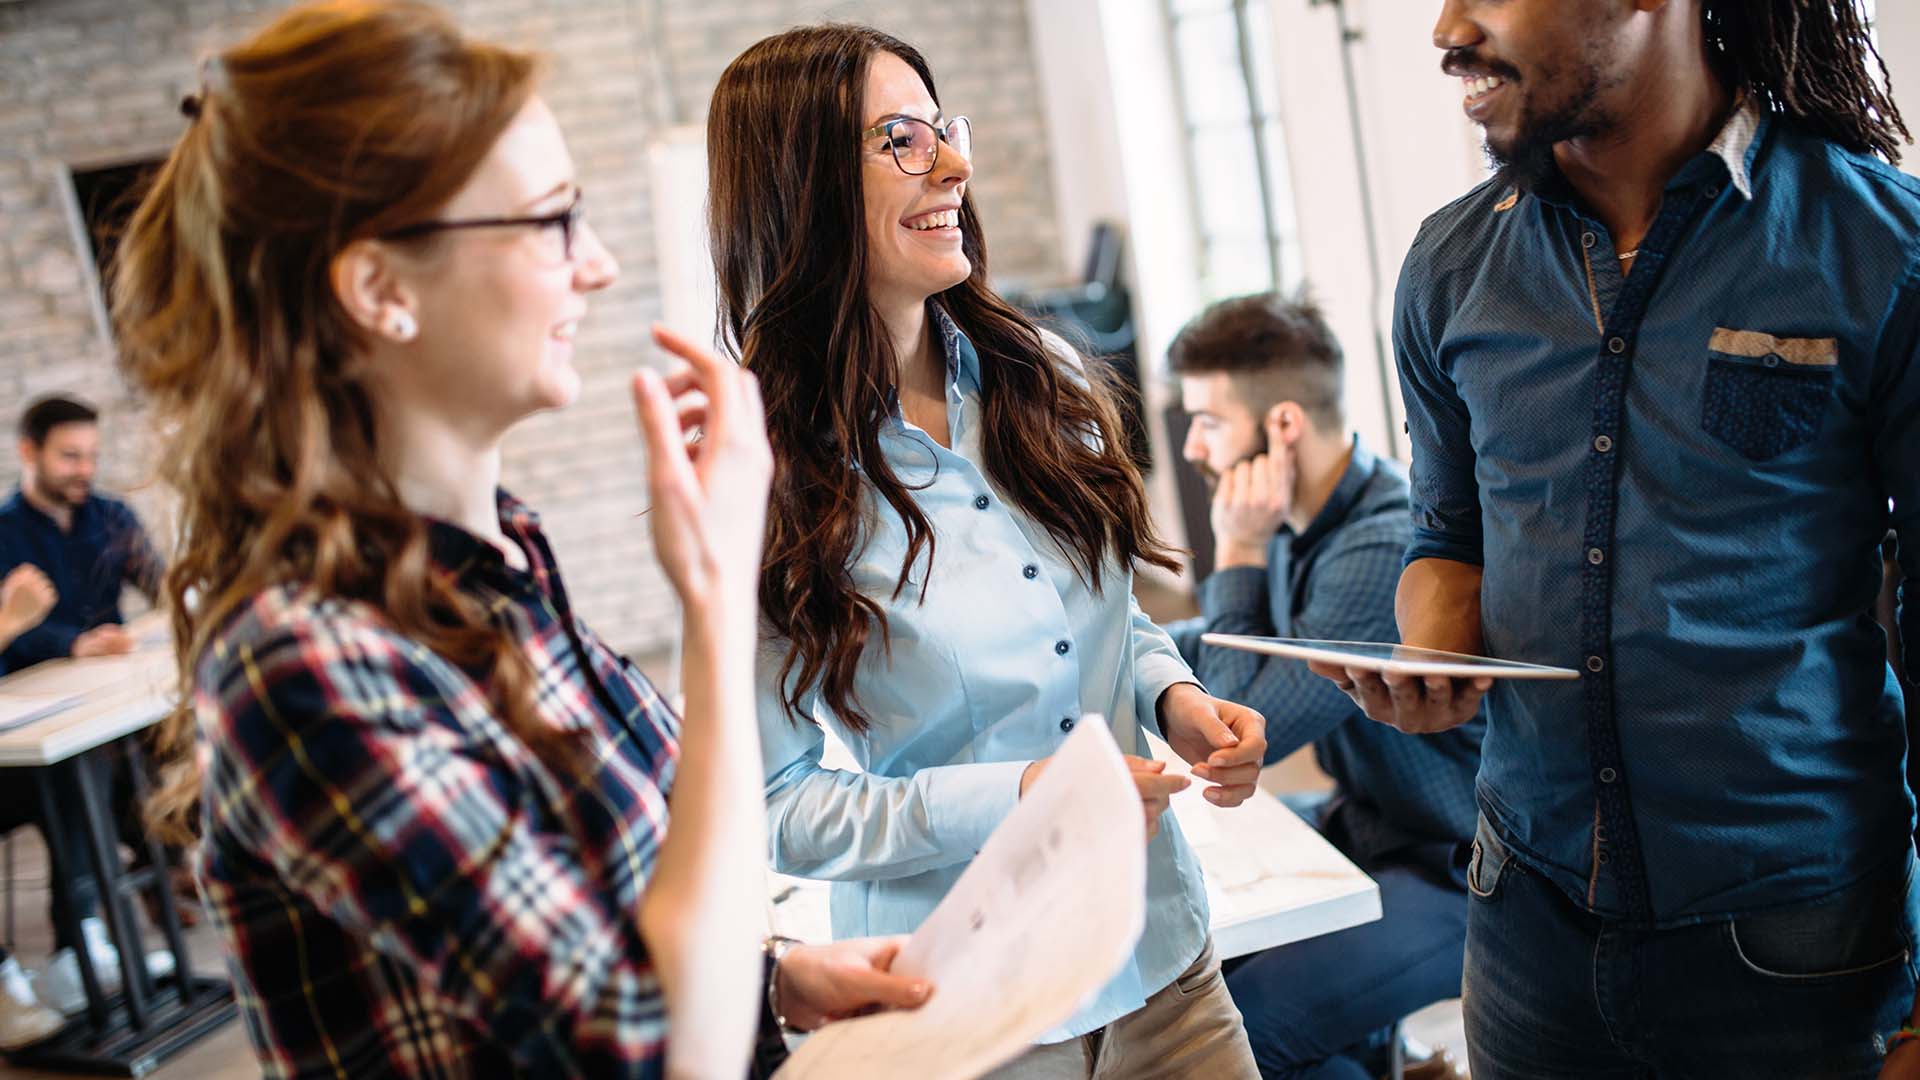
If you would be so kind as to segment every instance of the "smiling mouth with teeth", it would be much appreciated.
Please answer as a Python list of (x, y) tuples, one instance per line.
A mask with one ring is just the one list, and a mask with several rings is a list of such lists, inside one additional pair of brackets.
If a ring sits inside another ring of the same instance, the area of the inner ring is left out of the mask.
[(959, 213), (956, 208), (923, 215), (907, 223), (906, 227), (915, 231), (927, 231), (940, 228), (957, 228), (959, 224)]
[(1505, 80), (1497, 76), (1463, 78), (1468, 101), (1477, 100), (1505, 84)]

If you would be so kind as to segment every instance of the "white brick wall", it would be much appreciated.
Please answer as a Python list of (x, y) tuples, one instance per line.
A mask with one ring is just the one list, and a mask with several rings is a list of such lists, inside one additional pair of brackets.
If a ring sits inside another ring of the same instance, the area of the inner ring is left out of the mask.
[[(651, 556), (644, 520), (644, 471), (625, 390), (632, 366), (655, 359), (645, 328), (661, 311), (658, 270), (652, 256), (646, 146), (657, 124), (700, 119), (720, 70), (741, 48), (786, 26), (823, 19), (869, 21), (923, 48), (933, 66), (947, 108), (975, 119), (978, 194), (1001, 283), (1049, 282), (1061, 276), (1044, 130), (1023, 0), (893, 0), (888, 4), (800, 0), (452, 0), (464, 26), (481, 35), (550, 53), (553, 70), (545, 92), (566, 130), (598, 232), (623, 263), (621, 282), (597, 298), (576, 354), (586, 389), (571, 410), (529, 420), (508, 443), (504, 482), (543, 513), (583, 615), (608, 639), (633, 652), (657, 652), (674, 634), (671, 598)], [(130, 494), (159, 534), (168, 498), (150, 476), (149, 432), (116, 374), (98, 320), (89, 261), (74, 224), (67, 170), (161, 154), (182, 129), (177, 103), (194, 85), (198, 55), (247, 33), (283, 4), (269, 0), (23, 0), (0, 4), (0, 423), (9, 431), (28, 399), (54, 390), (78, 393), (104, 408), (103, 487)], [(0, 486), (15, 483), (18, 462), (0, 453)]]

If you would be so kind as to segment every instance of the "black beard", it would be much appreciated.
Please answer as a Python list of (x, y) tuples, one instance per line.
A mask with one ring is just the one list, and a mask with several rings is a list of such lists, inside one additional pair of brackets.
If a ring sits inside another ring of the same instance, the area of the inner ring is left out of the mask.
[(1523, 115), (1519, 129), (1511, 145), (1503, 150), (1488, 142), (1484, 146), (1489, 162), (1496, 170), (1495, 180), (1499, 186), (1531, 194), (1558, 171), (1553, 149), (1557, 143), (1599, 135), (1611, 127), (1608, 118), (1594, 107), (1601, 89), (1601, 74), (1597, 65), (1590, 60), (1581, 73), (1579, 88), (1567, 101), (1545, 116)]
[(57, 487), (35, 484), (35, 493), (48, 503), (67, 509), (74, 509), (86, 501), (90, 494), (90, 485), (80, 491), (78, 498), (68, 498), (68, 490), (64, 487)]

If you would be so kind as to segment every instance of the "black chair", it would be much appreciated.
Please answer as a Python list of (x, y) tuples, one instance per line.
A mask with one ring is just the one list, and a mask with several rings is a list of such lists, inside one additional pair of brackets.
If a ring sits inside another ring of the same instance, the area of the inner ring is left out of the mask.
[(1122, 390), (1122, 421), (1125, 426), (1131, 454), (1143, 472), (1151, 471), (1153, 464), (1144, 408), (1144, 394), (1137, 349), (1137, 334), (1128, 291), (1121, 280), (1123, 241), (1119, 226), (1104, 221), (1094, 226), (1081, 281), (1077, 285), (1008, 295), (1007, 300), (1039, 324), (1060, 334), (1094, 361), (1106, 363)]

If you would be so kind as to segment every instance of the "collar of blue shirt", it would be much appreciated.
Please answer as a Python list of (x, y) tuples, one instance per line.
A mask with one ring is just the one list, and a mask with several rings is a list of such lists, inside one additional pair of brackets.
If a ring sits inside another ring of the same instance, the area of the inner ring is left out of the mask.
[(1294, 545), (1295, 551), (1305, 551), (1343, 523), (1378, 468), (1378, 461), (1360, 442), (1356, 434), (1352, 439), (1349, 463), (1327, 500), (1304, 531), (1300, 533)]
[[(1707, 150), (1683, 166), (1667, 184), (1668, 190), (1700, 182), (1704, 171), (1722, 168), (1735, 190), (1748, 202), (1753, 198), (1752, 167), (1771, 117), (1743, 94)], [(1564, 177), (1555, 171), (1535, 193), (1550, 204), (1570, 208), (1576, 203), (1577, 197)]]

